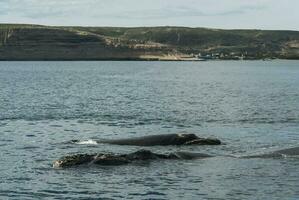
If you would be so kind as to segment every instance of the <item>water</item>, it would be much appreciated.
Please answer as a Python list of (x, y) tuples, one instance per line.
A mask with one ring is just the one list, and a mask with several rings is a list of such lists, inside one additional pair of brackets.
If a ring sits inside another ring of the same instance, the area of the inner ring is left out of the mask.
[[(224, 157), (227, 155), (251, 155), (284, 148), (299, 146), (299, 61), (265, 61), (188, 62), (0, 62), (0, 199), (167, 199), (299, 199), (299, 158), (271, 159), (245, 159)], [(64, 143), (73, 139), (119, 138), (152, 134), (178, 133), (179, 132), (195, 133), (200, 136), (213, 136), (222, 140), (227, 145), (215, 146), (147, 147), (146, 149), (164, 153), (180, 150), (212, 154), (216, 157), (201, 160), (177, 161), (160, 161), (136, 163), (124, 166), (106, 167), (95, 166), (58, 170), (52, 169), (52, 162), (62, 156), (73, 153), (113, 152), (118, 153), (131, 152), (141, 147), (84, 144), (80, 145)]]

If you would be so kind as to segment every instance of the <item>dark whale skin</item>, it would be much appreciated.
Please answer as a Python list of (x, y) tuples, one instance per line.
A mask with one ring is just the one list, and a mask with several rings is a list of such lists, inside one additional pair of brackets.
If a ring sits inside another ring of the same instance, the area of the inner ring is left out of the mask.
[[(201, 138), (197, 136), (194, 134), (188, 134), (182, 133), (184, 134), (165, 134), (153, 135), (138, 137), (119, 139), (106, 139), (96, 140), (96, 143), (103, 143), (117, 145), (122, 145), (141, 146), (158, 146), (179, 145), (220, 145), (221, 143), (222, 142), (218, 139), (214, 138)], [(81, 141), (79, 140), (72, 140), (71, 143), (78, 143)]]
[(200, 153), (182, 152), (178, 152), (167, 154), (162, 154), (154, 153), (151, 151), (142, 149), (142, 150), (127, 154), (105, 154), (101, 153), (97, 154), (78, 154), (66, 156), (54, 161), (53, 166), (55, 168), (64, 168), (77, 166), (85, 164), (90, 164), (106, 166), (112, 166), (128, 164), (136, 161), (155, 160), (161, 159), (168, 160), (182, 159), (183, 160), (197, 159), (211, 157), (210, 155)]
[(299, 147), (292, 147), (294, 148), (289, 148), (275, 151), (268, 153), (255, 155), (249, 156), (244, 156), (241, 158), (277, 158), (292, 157), (299, 156)]

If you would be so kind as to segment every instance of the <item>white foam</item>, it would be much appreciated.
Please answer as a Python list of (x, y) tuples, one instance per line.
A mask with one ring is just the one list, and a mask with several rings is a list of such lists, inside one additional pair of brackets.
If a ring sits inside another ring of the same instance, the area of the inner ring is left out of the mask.
[(84, 140), (76, 142), (76, 144), (85, 145), (86, 144), (97, 145), (98, 144), (97, 141), (90, 139), (88, 140)]

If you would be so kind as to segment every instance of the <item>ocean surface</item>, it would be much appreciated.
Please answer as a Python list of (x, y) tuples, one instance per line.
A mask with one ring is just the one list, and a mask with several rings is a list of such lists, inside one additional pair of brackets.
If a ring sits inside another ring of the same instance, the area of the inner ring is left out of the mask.
[[(275, 61), (232, 61), (198, 62), (0, 62), (0, 199), (164, 199), (286, 199), (291, 200), (299, 199), (299, 158), (291, 157), (276, 159), (247, 159), (228, 157), (228, 155), (241, 156), (258, 154), (286, 148), (299, 146), (299, 61)], [(93, 144), (93, 139), (108, 138), (121, 138), (154, 134), (183, 133), (183, 132), (205, 137), (217, 137), (226, 144), (219, 146), (184, 146), (150, 147), (144, 148), (161, 153), (168, 153), (176, 151), (186, 151), (206, 153), (216, 156), (208, 159), (140, 162), (123, 166), (92, 166), (64, 169), (52, 169), (53, 161), (68, 154), (105, 152), (126, 153), (141, 149), (140, 147)], [(67, 142), (74, 139), (87, 140), (86, 144), (71, 144)]]

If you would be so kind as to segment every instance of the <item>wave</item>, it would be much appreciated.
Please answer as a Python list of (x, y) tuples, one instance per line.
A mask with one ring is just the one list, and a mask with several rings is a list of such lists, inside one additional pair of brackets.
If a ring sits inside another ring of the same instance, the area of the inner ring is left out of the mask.
[[(16, 116), (0, 116), (0, 122), (11, 121), (17, 121), (21, 120), (28, 121), (33, 121), (56, 120), (76, 120), (80, 123), (84, 123), (86, 122), (93, 123), (98, 125), (102, 125), (122, 127), (127, 127), (149, 125), (158, 125), (174, 127), (181, 127), (200, 126), (204, 123), (232, 124), (299, 124), (299, 117), (285, 117), (275, 118), (271, 117), (249, 118), (225, 118), (221, 117), (211, 118), (195, 118), (189, 115), (187, 119), (180, 116), (173, 117), (167, 116), (165, 118), (155, 117), (150, 117), (134, 115), (101, 115), (97, 114), (91, 115), (83, 114), (85, 115), (69, 115), (64, 116), (62, 115), (44, 115), (22, 116), (24, 115)], [(0, 123), (0, 126), (5, 125), (5, 124)]]
[(86, 140), (84, 140), (72, 141), (72, 143), (82, 145), (87, 145), (85, 144), (90, 145), (96, 145), (99, 143), (97, 141), (90, 139)]

